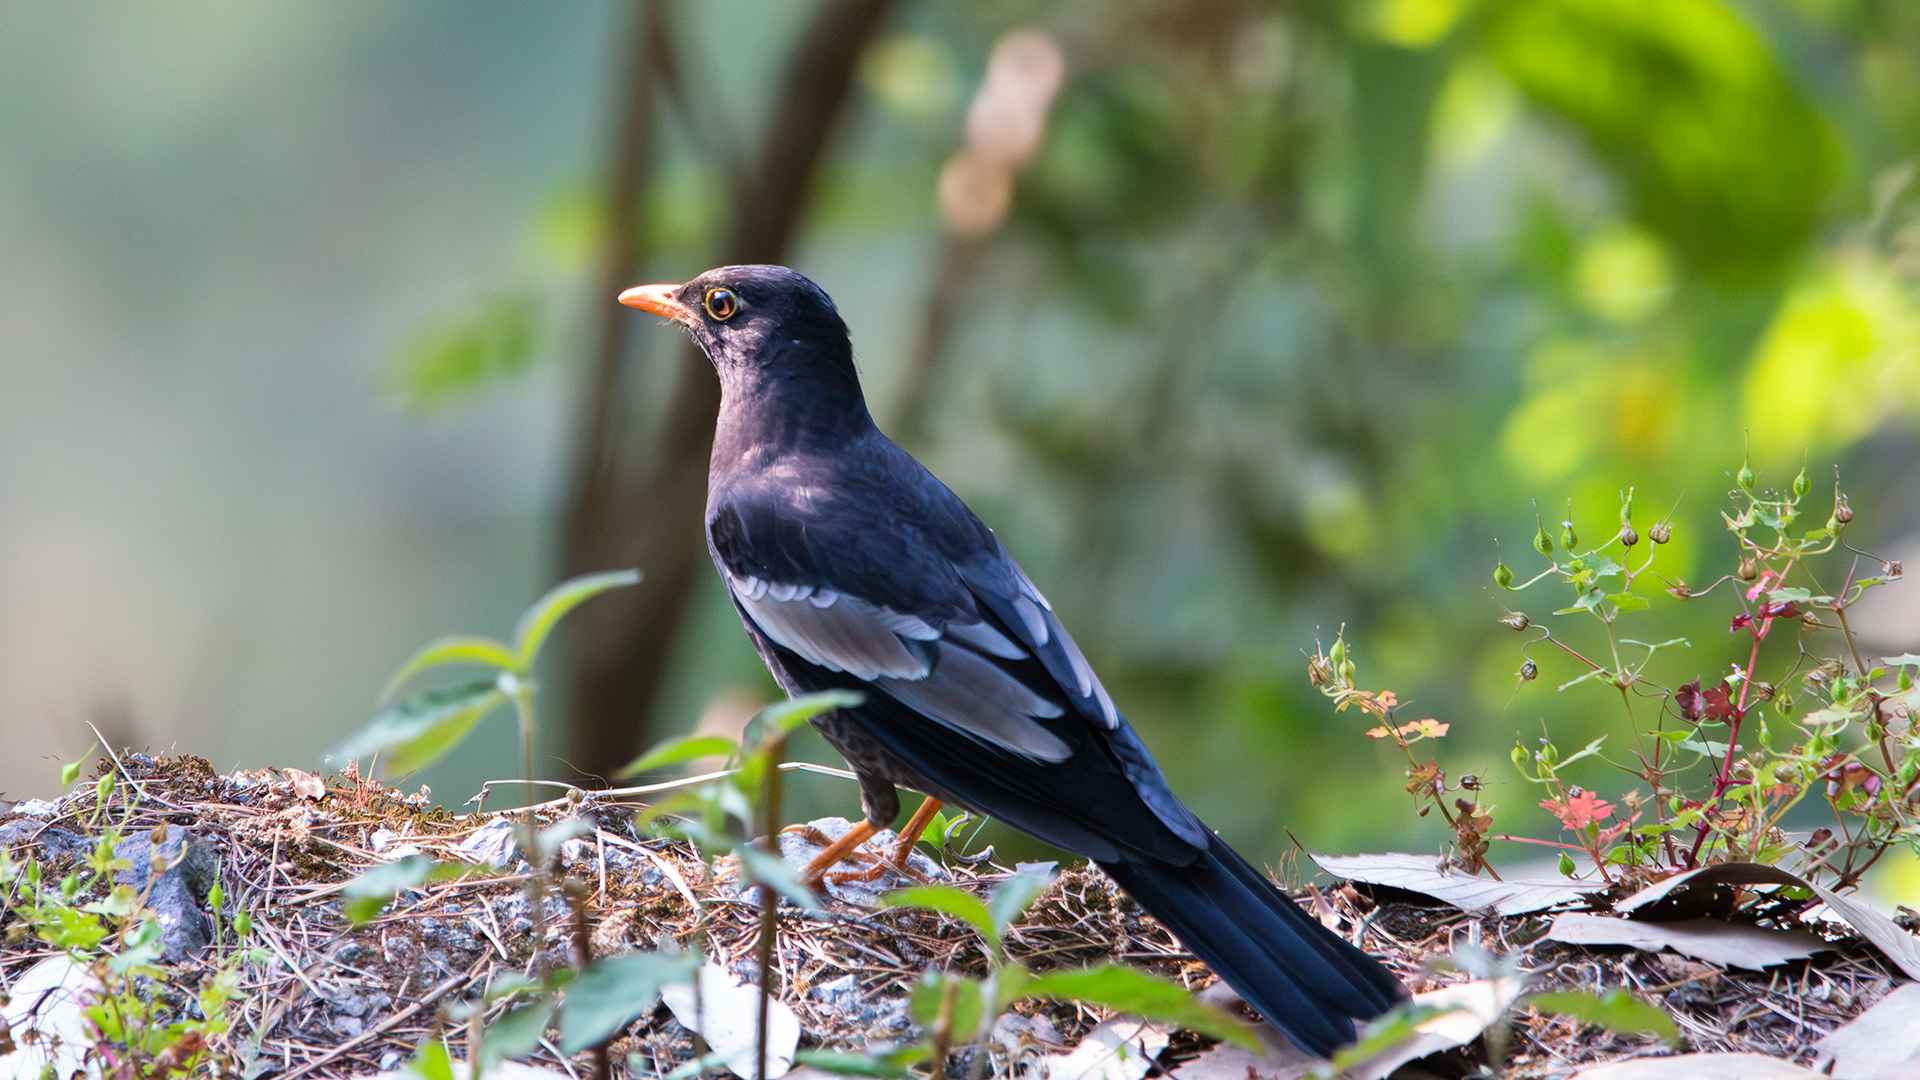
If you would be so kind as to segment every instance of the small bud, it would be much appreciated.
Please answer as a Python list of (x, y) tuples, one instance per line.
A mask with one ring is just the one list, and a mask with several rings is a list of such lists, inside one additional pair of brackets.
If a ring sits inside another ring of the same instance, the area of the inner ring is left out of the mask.
[(1525, 631), (1531, 624), (1527, 615), (1521, 612), (1509, 612), (1498, 621), (1516, 631)]
[(1772, 700), (1776, 692), (1774, 685), (1770, 683), (1757, 681), (1750, 684), (1750, 689), (1755, 698), (1761, 702)]
[(1664, 544), (1669, 542), (1671, 538), (1671, 526), (1667, 521), (1663, 520), (1654, 525), (1649, 531), (1649, 539), (1656, 544)]
[(1316, 655), (1309, 658), (1309, 676), (1311, 684), (1317, 688), (1326, 686), (1332, 680), (1332, 667), (1324, 656)]
[(1805, 495), (1809, 489), (1809, 483), (1804, 466), (1792, 483), (1791, 489), (1793, 497), (1797, 499)]
[(1544, 528), (1543, 522), (1537, 525), (1537, 531), (1533, 541), (1534, 548), (1543, 555), (1550, 555), (1553, 549), (1552, 542)]
[(1494, 577), (1497, 585), (1505, 590), (1512, 587), (1513, 575), (1512, 570), (1502, 562), (1497, 562)]
[(1622, 529), (1619, 535), (1619, 539), (1623, 547), (1630, 548), (1636, 545), (1639, 541), (1639, 534), (1630, 524)]
[(1760, 575), (1756, 560), (1750, 557), (1742, 559), (1738, 567), (1737, 575), (1741, 580), (1748, 581), (1754, 580)]
[(1853, 515), (1846, 498), (1843, 494), (1837, 496), (1834, 510), (1832, 516), (1833, 521), (1839, 525), (1844, 525), (1852, 521)]
[(1562, 521), (1563, 531), (1561, 535), (1561, 542), (1564, 548), (1571, 553), (1577, 545), (1577, 536), (1571, 521)]
[(1529, 657), (1523, 663), (1518, 673), (1519, 680), (1523, 683), (1535, 680), (1538, 674), (1537, 664)]
[(1743, 460), (1743, 464), (1736, 476), (1736, 484), (1742, 491), (1751, 494), (1755, 485), (1756, 477), (1749, 463)]
[(1689, 586), (1681, 579), (1676, 579), (1674, 585), (1666, 590), (1668, 593), (1678, 599), (1685, 599), (1689, 598), (1693, 595)]
[(1473, 791), (1479, 791), (1483, 787), (1480, 778), (1474, 774), (1465, 774), (1459, 778), (1459, 786), (1463, 789)]

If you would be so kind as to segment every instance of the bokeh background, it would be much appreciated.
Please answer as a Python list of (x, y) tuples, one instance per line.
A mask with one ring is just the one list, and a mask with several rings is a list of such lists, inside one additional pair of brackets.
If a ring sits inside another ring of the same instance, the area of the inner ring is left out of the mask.
[[(505, 633), (523, 605), (567, 572), (638, 564), (648, 583), (582, 610), (548, 671), (540, 766), (551, 779), (606, 773), (660, 736), (738, 720), (773, 694), (706, 563), (697, 517), (714, 390), (677, 332), (610, 303), (617, 287), (750, 259), (789, 262), (822, 283), (848, 318), (874, 413), (992, 524), (1051, 598), (1183, 795), (1233, 842), (1272, 862), (1299, 840), (1314, 850), (1438, 850), (1440, 828), (1409, 813), (1402, 763), (1308, 685), (1304, 655), (1345, 627), (1364, 681), (1453, 726), (1436, 751), (1449, 773), (1486, 776), (1501, 829), (1552, 835), (1506, 754), (1547, 727), (1564, 746), (1623, 728), (1618, 700), (1590, 687), (1555, 691), (1578, 670), (1541, 650), (1532, 684), (1489, 571), (1501, 557), (1528, 576), (1536, 518), (1607, 536), (1631, 486), (1640, 530), (1671, 516), (1664, 576), (1708, 581), (1732, 568), (1719, 512), (1743, 453), (1776, 486), (1806, 465), (1822, 518), (1836, 467), (1857, 514), (1853, 544), (1920, 566), (1920, 8), (1905, 0), (1072, 0), (646, 0), (566, 3), (77, 2), (0, 5), (0, 707), (7, 797), (46, 795), (95, 738), (204, 755), (221, 768), (320, 764), (414, 647), (449, 631)], [(1649, 585), (1655, 606), (1628, 636), (1689, 639), (1651, 673), (1668, 685), (1727, 669), (1726, 603), (1672, 601)], [(450, 807), (518, 767), (505, 714), (420, 777)], [(1853, 620), (1872, 652), (1920, 651), (1920, 589), (1904, 582), (1880, 589)], [(854, 812), (852, 786), (816, 777), (798, 785), (799, 812)], [(1590, 785), (1616, 792), (1629, 780), (1594, 763)], [(1535, 592), (1521, 605), (1538, 619), (1564, 601)]]

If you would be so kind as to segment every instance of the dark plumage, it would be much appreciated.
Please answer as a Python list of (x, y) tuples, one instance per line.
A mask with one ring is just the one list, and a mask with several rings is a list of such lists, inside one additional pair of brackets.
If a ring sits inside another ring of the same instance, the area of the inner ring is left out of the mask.
[(724, 390), (711, 463), (706, 523), (710, 552), (763, 659), (790, 694), (845, 687), (863, 692), (866, 704), (815, 721), (859, 776), (867, 820), (884, 829), (899, 813), (896, 784), (985, 815), (1094, 861), (1294, 1042), (1323, 1057), (1355, 1036), (1354, 1020), (1378, 1016), (1406, 992), (1383, 967), (1311, 919), (1200, 822), (1176, 797), (1046, 601), (989, 530), (951, 491), (873, 425), (860, 388), (845, 325), (824, 291), (781, 266), (717, 268), (684, 285), (637, 287), (620, 298), (683, 324), (717, 368)]

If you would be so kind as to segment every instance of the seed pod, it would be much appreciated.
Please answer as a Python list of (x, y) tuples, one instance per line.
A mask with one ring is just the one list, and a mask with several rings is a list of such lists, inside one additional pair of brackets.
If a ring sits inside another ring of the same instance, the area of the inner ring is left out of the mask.
[(1498, 586), (1504, 589), (1508, 589), (1512, 587), (1513, 575), (1512, 570), (1502, 562), (1497, 562), (1494, 574), (1494, 578)]
[(1751, 691), (1759, 702), (1770, 701), (1775, 696), (1776, 688), (1770, 683), (1757, 681), (1750, 684)]
[(1756, 476), (1749, 463), (1743, 459), (1743, 464), (1736, 476), (1736, 483), (1741, 491), (1751, 494), (1756, 481)]
[(1317, 688), (1326, 686), (1332, 677), (1332, 668), (1324, 656), (1316, 655), (1309, 658), (1309, 676), (1311, 684)]
[(1755, 580), (1759, 574), (1758, 566), (1756, 560), (1750, 557), (1742, 559), (1738, 567), (1737, 575), (1741, 580), (1748, 581)]
[(1561, 543), (1570, 554), (1577, 545), (1577, 536), (1571, 521), (1562, 521), (1563, 531), (1561, 535)]
[(1835, 523), (1842, 526), (1852, 521), (1853, 515), (1845, 495), (1842, 494), (1836, 497), (1835, 507), (1832, 516)]
[(1525, 631), (1531, 624), (1527, 615), (1521, 612), (1509, 612), (1498, 621), (1516, 631)]
[(1545, 530), (1543, 523), (1537, 523), (1537, 531), (1533, 543), (1534, 548), (1543, 555), (1551, 555), (1553, 549), (1552, 542)]
[(1530, 682), (1537, 678), (1538, 672), (1536, 663), (1529, 657), (1523, 663), (1518, 673), (1518, 677), (1521, 682)]
[(1667, 521), (1663, 520), (1654, 525), (1649, 532), (1649, 539), (1656, 544), (1665, 544), (1671, 540), (1671, 526)]
[(1623, 547), (1630, 548), (1636, 545), (1639, 541), (1639, 534), (1630, 524), (1622, 529), (1619, 535), (1619, 539)]
[(1482, 782), (1478, 776), (1474, 774), (1465, 774), (1459, 778), (1459, 786), (1463, 789), (1473, 791), (1481, 790), (1482, 786)]
[(1805, 495), (1809, 489), (1809, 483), (1804, 466), (1792, 483), (1791, 489), (1793, 497), (1797, 499)]
[(1903, 560), (1888, 560), (1883, 565), (1882, 576), (1891, 581), (1900, 579), (1904, 573)]
[(1693, 595), (1689, 586), (1685, 583), (1683, 579), (1676, 579), (1675, 584), (1666, 591), (1671, 595), (1678, 599), (1688, 599)]

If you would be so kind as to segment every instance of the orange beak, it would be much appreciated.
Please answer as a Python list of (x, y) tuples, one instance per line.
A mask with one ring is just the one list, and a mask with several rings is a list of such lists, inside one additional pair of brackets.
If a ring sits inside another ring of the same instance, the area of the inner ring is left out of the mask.
[(675, 295), (681, 286), (673, 284), (652, 284), (633, 287), (621, 293), (617, 300), (624, 305), (640, 309), (689, 325), (697, 321), (695, 313), (679, 301)]

